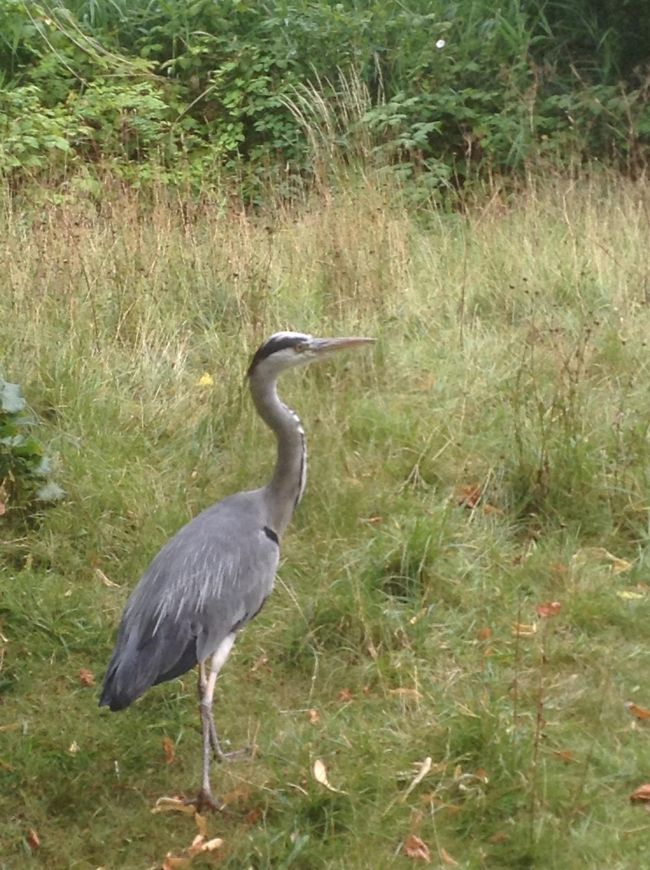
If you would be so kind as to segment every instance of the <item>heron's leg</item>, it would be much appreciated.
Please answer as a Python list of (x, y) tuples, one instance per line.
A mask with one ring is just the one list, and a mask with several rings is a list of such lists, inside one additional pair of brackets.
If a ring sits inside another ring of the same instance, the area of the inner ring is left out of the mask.
[[(223, 752), (220, 743), (214, 722), (213, 715), (210, 715), (210, 743), (214, 754), (217, 759), (222, 760), (228, 757), (228, 754)], [(205, 671), (205, 662), (200, 662), (198, 666), (198, 690), (199, 704), (202, 703), (207, 684), (207, 679)]]
[(206, 679), (205, 668), (205, 663), (199, 663), (199, 684), (200, 708), (204, 739), (204, 781), (209, 767), (209, 759), (206, 763), (206, 752), (209, 757), (208, 744), (219, 761), (225, 761), (241, 754), (241, 751), (231, 752), (224, 752), (221, 746), (215, 724), (212, 710), (214, 694), (217, 677), (231, 650), (237, 634), (233, 632), (225, 638), (211, 658), (209, 674)]

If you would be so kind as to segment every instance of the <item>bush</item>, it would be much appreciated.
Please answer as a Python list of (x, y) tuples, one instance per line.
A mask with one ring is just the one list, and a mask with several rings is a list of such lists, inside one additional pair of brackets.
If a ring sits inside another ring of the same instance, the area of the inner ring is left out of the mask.
[(0, 378), (0, 515), (8, 514), (8, 510), (15, 509), (29, 513), (46, 503), (60, 500), (65, 492), (50, 479), (51, 465), (40, 441), (31, 434), (35, 422), (26, 412), (26, 402), (21, 393), (19, 385), (6, 382)]

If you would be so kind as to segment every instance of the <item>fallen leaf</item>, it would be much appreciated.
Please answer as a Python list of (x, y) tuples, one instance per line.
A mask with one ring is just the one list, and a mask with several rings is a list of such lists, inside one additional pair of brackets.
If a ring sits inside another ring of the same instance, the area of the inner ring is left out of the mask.
[(397, 695), (402, 697), (409, 698), (415, 700), (419, 700), (422, 698), (422, 694), (417, 690), (413, 688), (403, 687), (398, 688), (390, 689), (389, 694)]
[(643, 593), (637, 592), (630, 590), (618, 590), (616, 593), (618, 597), (624, 600), (639, 600), (645, 597)]
[(432, 766), (432, 758), (427, 756), (419, 766), (415, 776), (402, 796), (400, 801), (404, 802), (417, 785), (419, 784), (430, 771)]
[(254, 673), (262, 668), (266, 670), (271, 670), (267, 667), (268, 663), (268, 657), (266, 654), (262, 654), (255, 662), (250, 668), (250, 672)]
[(569, 750), (556, 750), (552, 753), (559, 759), (566, 763), (571, 763), (576, 761), (575, 757), (573, 753)]
[(308, 712), (309, 722), (314, 725), (320, 721), (320, 714), (318, 710), (314, 708), (310, 708)]
[(207, 838), (207, 821), (206, 817), (195, 811), (194, 820), (199, 834), (206, 838)]
[(626, 701), (624, 705), (627, 710), (631, 715), (640, 720), (645, 720), (650, 719), (650, 710), (647, 709), (630, 701)]
[(190, 857), (194, 857), (199, 854), (214, 851), (222, 846), (224, 842), (222, 838), (214, 838), (207, 841), (205, 836), (198, 834), (186, 851)]
[(490, 503), (485, 503), (482, 507), (483, 513), (488, 516), (492, 515), (495, 516), (504, 516), (504, 510)]
[(151, 812), (155, 814), (167, 812), (178, 812), (187, 815), (195, 815), (195, 806), (186, 802), (183, 798), (175, 797), (163, 797), (157, 799), (156, 803)]
[(496, 833), (489, 838), (489, 842), (495, 844), (499, 844), (508, 841), (508, 834), (502, 831)]
[(73, 755), (77, 754), (80, 750), (80, 748), (76, 740), (74, 740), (70, 745), (68, 748), (68, 753)]
[(222, 847), (224, 843), (223, 838), (214, 838), (207, 841), (203, 844), (202, 852), (211, 852)]
[(537, 605), (536, 610), (537, 616), (542, 619), (550, 618), (558, 615), (562, 607), (561, 603), (557, 601), (552, 601)]
[(414, 834), (410, 834), (408, 838), (404, 842), (404, 852), (407, 857), (416, 860), (424, 860), (427, 864), (431, 862), (430, 852), (429, 848), (423, 840), (418, 836)]
[(200, 853), (203, 849), (203, 845), (206, 839), (202, 834), (197, 834), (193, 840), (191, 845), (186, 850), (189, 856), (193, 857)]
[(162, 746), (165, 757), (166, 762), (168, 765), (173, 763), (175, 758), (175, 749), (174, 742), (168, 736), (164, 736), (162, 742)]
[(91, 671), (85, 668), (81, 668), (78, 675), (79, 681), (83, 686), (87, 687), (91, 687), (95, 685), (95, 680), (94, 676)]
[(636, 789), (630, 796), (630, 800), (634, 802), (646, 802), (650, 801), (650, 784), (643, 784)]
[(204, 372), (198, 380), (197, 383), (198, 386), (203, 386), (205, 387), (214, 385), (214, 379), (210, 373)]
[(336, 793), (342, 794), (346, 793), (333, 787), (329, 782), (325, 765), (320, 759), (315, 759), (312, 770), (313, 775), (317, 782), (329, 790)]
[(99, 567), (95, 567), (95, 573), (102, 583), (102, 584), (108, 588), (112, 588), (117, 589), (121, 588), (120, 585), (110, 580), (106, 575)]
[(244, 823), (251, 825), (256, 824), (263, 815), (261, 807), (254, 807), (248, 812), (244, 818)]
[(349, 688), (343, 688), (338, 692), (337, 699), (341, 702), (347, 702), (351, 701), (353, 697), (351, 692)]
[(480, 500), (482, 493), (482, 487), (477, 484), (469, 484), (460, 486), (456, 489), (458, 504), (472, 509), (476, 507)]
[(485, 627), (478, 630), (476, 634), (476, 639), (483, 641), (490, 639), (492, 636), (492, 629), (488, 627)]
[(451, 866), (458, 866), (458, 862), (442, 847), (439, 847), (439, 855), (444, 864)]
[(531, 637), (535, 635), (537, 631), (537, 625), (535, 624), (512, 623), (512, 634), (518, 637)]
[(27, 833), (27, 842), (31, 850), (34, 851), (40, 848), (41, 843), (39, 835), (35, 829), (30, 828)]

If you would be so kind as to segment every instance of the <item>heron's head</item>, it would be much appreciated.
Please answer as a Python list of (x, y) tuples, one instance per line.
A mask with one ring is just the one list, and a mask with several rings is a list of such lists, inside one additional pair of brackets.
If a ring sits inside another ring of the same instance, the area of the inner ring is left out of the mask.
[(316, 338), (311, 335), (292, 332), (280, 332), (273, 335), (263, 343), (254, 355), (248, 370), (249, 377), (255, 373), (264, 374), (268, 377), (276, 377), (284, 370), (328, 358), (332, 354), (338, 351), (363, 345), (374, 342), (374, 338), (354, 337), (326, 338)]

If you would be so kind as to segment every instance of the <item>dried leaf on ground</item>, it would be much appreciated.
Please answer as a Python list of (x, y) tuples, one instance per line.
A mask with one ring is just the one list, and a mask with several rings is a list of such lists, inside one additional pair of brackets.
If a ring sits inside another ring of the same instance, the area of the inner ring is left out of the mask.
[(572, 751), (568, 750), (554, 750), (553, 754), (559, 759), (566, 763), (571, 763), (576, 761), (575, 757)]
[(635, 702), (627, 701), (624, 706), (631, 715), (637, 719), (641, 720), (645, 720), (650, 719), (650, 710), (634, 703)]
[(165, 736), (162, 741), (162, 746), (165, 757), (166, 762), (168, 765), (173, 763), (175, 758), (175, 747), (174, 743), (170, 737)]
[(208, 372), (204, 372), (198, 380), (196, 385), (206, 387), (214, 385), (214, 379), (212, 375)]
[(615, 593), (618, 597), (624, 600), (640, 600), (646, 596), (642, 593), (630, 590), (619, 590)]
[(187, 852), (190, 857), (194, 857), (199, 854), (214, 851), (222, 846), (224, 842), (222, 838), (214, 838), (208, 841), (205, 836), (198, 834), (195, 837), (190, 846), (188, 847)]
[(76, 755), (80, 750), (79, 744), (74, 739), (68, 748), (68, 753), (72, 755)]
[(198, 833), (207, 839), (207, 821), (206, 817), (197, 812), (196, 812), (194, 816), (194, 820), (197, 827)]
[(253, 807), (246, 815), (244, 818), (244, 822), (249, 825), (253, 825), (257, 823), (263, 815), (263, 810), (259, 807)]
[(457, 488), (457, 496), (458, 504), (472, 509), (476, 507), (480, 500), (482, 493), (482, 487), (477, 484), (465, 484), (467, 485), (462, 485)]
[(449, 866), (458, 866), (458, 862), (441, 846), (439, 849), (439, 856), (443, 863)]
[(419, 766), (415, 776), (404, 793), (401, 798), (402, 802), (404, 802), (414, 789), (425, 777), (430, 772), (432, 765), (432, 758), (427, 756)]
[(32, 828), (30, 828), (27, 833), (27, 842), (30, 849), (34, 851), (40, 848), (41, 843), (40, 838), (36, 830)]
[(94, 676), (91, 671), (85, 668), (80, 668), (78, 676), (80, 684), (86, 687), (91, 687), (95, 685), (95, 680)]
[(320, 714), (318, 710), (314, 708), (308, 710), (309, 723), (315, 724), (320, 721)]
[(317, 782), (329, 790), (336, 793), (343, 794), (345, 793), (331, 785), (328, 779), (327, 770), (324, 763), (319, 759), (315, 759), (312, 770), (313, 775)]
[(431, 862), (430, 850), (424, 841), (418, 836), (414, 834), (410, 834), (404, 842), (403, 846), (406, 857), (416, 860), (424, 860), (427, 864)]
[(559, 614), (563, 605), (557, 601), (551, 601), (549, 602), (542, 603), (536, 606), (536, 610), (537, 616), (541, 619), (551, 618)]
[(488, 627), (485, 627), (480, 629), (476, 632), (476, 636), (477, 640), (484, 641), (489, 640), (492, 636), (492, 629)]
[(106, 575), (99, 567), (95, 567), (95, 573), (102, 583), (102, 584), (108, 588), (112, 588), (117, 589), (121, 588), (120, 585), (110, 580)]
[(258, 658), (250, 668), (250, 672), (254, 673), (261, 669), (268, 671), (270, 671), (270, 667), (268, 667), (268, 662), (269, 660), (267, 654), (261, 654)]
[(351, 690), (348, 688), (344, 688), (339, 691), (337, 696), (337, 700), (341, 702), (350, 702), (353, 698)]
[(512, 635), (519, 637), (531, 637), (536, 635), (537, 631), (537, 626), (534, 624), (512, 623)]
[(156, 803), (151, 812), (155, 814), (169, 812), (178, 812), (187, 815), (195, 815), (195, 806), (186, 802), (183, 798), (177, 797), (166, 797), (164, 796), (157, 799)]
[(640, 803), (650, 802), (650, 784), (643, 784), (636, 789), (630, 796), (630, 800), (634, 802), (642, 802)]

